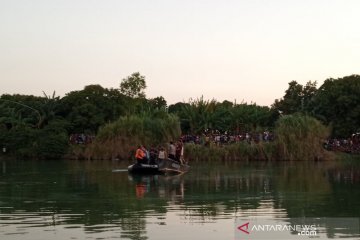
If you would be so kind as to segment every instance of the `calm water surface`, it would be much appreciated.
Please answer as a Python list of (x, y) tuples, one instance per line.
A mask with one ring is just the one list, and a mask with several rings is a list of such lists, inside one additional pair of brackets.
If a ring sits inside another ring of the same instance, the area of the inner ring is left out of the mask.
[[(342, 163), (326, 162), (307, 163), (297, 162), (263, 163), (259, 162), (243, 163), (193, 163), (190, 172), (180, 176), (130, 176), (125, 169), (128, 164), (123, 162), (91, 161), (0, 161), (0, 239), (10, 240), (43, 239), (182, 239), (234, 239), (235, 218), (262, 217), (269, 219), (282, 219), (308, 217), (360, 217), (360, 165), (358, 161)], [(347, 230), (344, 235), (350, 239), (358, 239), (358, 233)], [(336, 237), (336, 231), (325, 228), (326, 237)]]

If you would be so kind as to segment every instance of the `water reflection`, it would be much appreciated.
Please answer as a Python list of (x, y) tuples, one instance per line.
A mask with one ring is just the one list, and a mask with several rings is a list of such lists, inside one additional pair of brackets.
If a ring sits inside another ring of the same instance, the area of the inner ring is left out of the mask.
[(169, 199), (175, 202), (178, 200), (184, 200), (184, 182), (183, 175), (172, 175), (168, 176), (162, 175), (141, 175), (129, 174), (128, 177), (129, 181), (134, 182), (135, 186), (136, 197), (139, 199), (144, 198), (146, 194), (146, 196), (151, 196), (155, 195), (155, 197), (163, 198)]
[[(172, 234), (172, 239), (189, 238), (207, 239), (234, 238), (234, 218), (239, 217), (265, 216), (272, 219), (280, 219), (306, 217), (360, 217), (360, 167), (358, 163), (343, 164), (322, 162), (311, 163), (297, 162), (265, 163), (261, 162), (249, 163), (204, 163), (194, 164), (190, 172), (179, 176), (146, 176), (130, 175), (125, 171), (127, 164), (119, 162), (81, 161), (45, 161), (41, 162), (23, 161), (3, 161), (0, 178), (0, 239), (18, 239), (19, 235), (28, 239), (42, 239), (56, 238), (60, 239), (109, 238), (148, 239), (168, 239), (168, 234)], [(326, 227), (329, 237), (334, 236), (335, 227), (330, 225)]]

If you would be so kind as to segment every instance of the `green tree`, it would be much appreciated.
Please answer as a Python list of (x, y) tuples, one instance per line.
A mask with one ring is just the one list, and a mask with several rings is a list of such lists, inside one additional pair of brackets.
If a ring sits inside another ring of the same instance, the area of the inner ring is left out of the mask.
[(269, 127), (273, 126), (277, 118), (269, 107), (264, 106), (260, 106), (253, 104), (242, 103), (233, 107), (232, 112), (232, 116), (231, 125), (232, 129), (238, 132), (250, 131), (257, 130), (258, 127)]
[(83, 132), (96, 133), (99, 127), (100, 126), (108, 122), (113, 121), (126, 113), (132, 104), (128, 104), (130, 99), (122, 94), (116, 89), (108, 89), (98, 85), (87, 85), (83, 90), (71, 92), (61, 99), (61, 107), (59, 111), (59, 114), (64, 117), (67, 121), (71, 123), (71, 132)]
[(288, 88), (285, 92), (284, 98), (280, 99), (276, 99), (274, 104), (272, 105), (273, 109), (277, 110), (284, 114), (292, 114), (298, 112), (306, 112), (310, 110), (311, 106), (312, 100), (317, 90), (316, 87), (316, 81), (312, 82), (312, 81), (307, 82), (305, 86), (300, 84), (295, 81), (291, 81)]
[(183, 111), (185, 118), (184, 120), (188, 121), (190, 128), (190, 132), (196, 134), (203, 133), (207, 129), (215, 129), (222, 124), (220, 116), (223, 113), (216, 112), (216, 106), (217, 104), (216, 100), (204, 100), (203, 97), (194, 100), (190, 100), (188, 105), (184, 105)]
[(147, 86), (146, 85), (145, 76), (141, 76), (139, 72), (136, 72), (131, 75), (123, 79), (121, 83), (120, 84), (120, 92), (126, 96), (133, 98), (145, 98), (145, 94), (144, 90), (145, 90)]
[(44, 104), (44, 98), (31, 95), (25, 95), (15, 94), (13, 95), (5, 94), (0, 97), (0, 122), (7, 125), (10, 128), (15, 127), (19, 124), (23, 125), (27, 125), (36, 128), (40, 128), (42, 121), (42, 115), (40, 111)]
[(165, 97), (160, 96), (152, 99), (150, 99), (148, 101), (149, 103), (151, 108), (156, 109), (166, 109), (167, 107), (167, 103), (165, 99), (163, 98)]
[(313, 102), (313, 114), (319, 119), (326, 123), (331, 125), (333, 129), (333, 135), (337, 137), (348, 137), (353, 133), (360, 130), (360, 75), (353, 75), (335, 79), (331, 78), (326, 80), (316, 93)]
[(190, 127), (189, 122), (187, 119), (186, 113), (183, 111), (186, 107), (186, 106), (190, 105), (189, 103), (179, 102), (174, 104), (169, 105), (168, 110), (168, 112), (174, 114), (178, 116), (180, 120), (180, 124), (182, 132), (185, 133), (189, 133), (190, 131)]
[(259, 106), (255, 104), (246, 104), (248, 103), (235, 104), (226, 100), (221, 103), (214, 100), (204, 100), (202, 97), (195, 100), (190, 100), (189, 103), (177, 103), (173, 105), (170, 105), (168, 111), (175, 114), (180, 118), (182, 131), (189, 133), (202, 133), (207, 129), (219, 130), (223, 132), (225, 131), (240, 132), (256, 130), (257, 127), (266, 127), (273, 126), (278, 116), (275, 111), (265, 106)]

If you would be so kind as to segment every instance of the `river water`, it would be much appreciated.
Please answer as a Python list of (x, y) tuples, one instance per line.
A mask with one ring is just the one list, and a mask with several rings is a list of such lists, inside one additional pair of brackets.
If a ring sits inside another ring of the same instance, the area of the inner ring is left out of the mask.
[[(236, 239), (238, 219), (266, 218), (271, 221), (283, 221), (294, 218), (360, 218), (360, 161), (332, 162), (284, 162), (268, 163), (260, 162), (238, 163), (225, 162), (207, 163), (192, 163), (189, 173), (178, 176), (130, 176), (126, 170), (128, 163), (119, 161), (26, 161), (0, 161), (0, 239), (10, 240), (27, 239), (41, 240), (58, 239), (230, 239)], [(323, 226), (323, 239), (346, 237), (348, 239), (359, 239), (358, 230), (344, 227), (340, 229)]]

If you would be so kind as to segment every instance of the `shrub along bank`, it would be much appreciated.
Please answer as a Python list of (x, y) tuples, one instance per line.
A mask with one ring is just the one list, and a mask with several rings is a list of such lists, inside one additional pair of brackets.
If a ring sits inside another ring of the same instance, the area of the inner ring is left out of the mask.
[(174, 115), (162, 111), (140, 114), (121, 117), (115, 122), (107, 124), (99, 130), (99, 131), (94, 142), (82, 148), (77, 147), (72, 149), (71, 155), (76, 158), (97, 159), (112, 159), (116, 158), (123, 159), (127, 159), (131, 157), (137, 146), (141, 144), (150, 147), (158, 147), (172, 140), (179, 138), (181, 133), (179, 119)]
[(226, 160), (273, 160), (308, 160), (331, 159), (334, 157), (323, 148), (323, 142), (329, 135), (330, 129), (319, 122), (319, 121), (312, 117), (299, 114), (282, 116), (276, 123), (275, 128), (275, 140), (271, 142), (260, 141), (259, 143), (251, 142), (249, 143), (244, 141), (232, 144), (219, 146), (212, 145), (208, 146), (191, 144), (187, 144), (185, 148), (185, 157), (191, 160), (198, 160), (202, 161), (219, 159)]

